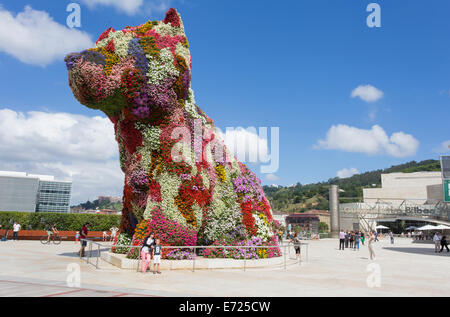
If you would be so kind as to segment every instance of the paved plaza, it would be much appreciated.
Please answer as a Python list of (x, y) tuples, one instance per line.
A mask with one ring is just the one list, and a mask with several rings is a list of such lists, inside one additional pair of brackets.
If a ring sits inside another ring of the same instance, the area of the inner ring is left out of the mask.
[[(60, 245), (41, 245), (39, 241), (9, 241), (0, 243), (0, 296), (184, 296), (348, 296), (442, 296), (450, 294), (450, 253), (445, 252), (438, 254), (434, 253), (434, 246), (430, 244), (412, 244), (411, 239), (399, 238), (393, 246), (385, 239), (375, 244), (375, 250), (377, 257), (375, 261), (369, 261), (367, 247), (362, 246), (360, 251), (349, 250), (338, 251), (338, 240), (309, 241), (309, 260), (300, 265), (293, 260), (291, 255), (287, 267), (247, 269), (223, 269), (191, 271), (163, 271), (162, 275), (145, 274), (119, 269), (99, 259), (99, 269), (79, 259), (76, 254), (79, 247), (72, 242), (64, 242)], [(81, 285), (77, 287), (68, 287), (67, 280), (74, 282), (72, 269), (79, 266)]]

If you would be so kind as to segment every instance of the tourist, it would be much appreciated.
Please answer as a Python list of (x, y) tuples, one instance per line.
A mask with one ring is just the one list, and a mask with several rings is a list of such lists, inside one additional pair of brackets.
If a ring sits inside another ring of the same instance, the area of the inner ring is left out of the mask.
[(47, 243), (48, 243), (50, 239), (53, 234), (57, 234), (58, 232), (56, 228), (56, 223), (54, 223), (54, 224), (48, 227), (47, 234), (48, 235), (47, 239)]
[(375, 253), (373, 248), (373, 244), (375, 241), (375, 235), (371, 232), (370, 231), (369, 239), (368, 250), (369, 248), (370, 259), (373, 260), (375, 259)]
[(80, 234), (80, 233), (78, 230), (75, 235), (75, 244), (79, 242)]
[(152, 254), (154, 245), (154, 235), (155, 234), (151, 233), (145, 238), (144, 237), (142, 248), (141, 246), (140, 253), (142, 262), (141, 269), (142, 269), (142, 273), (146, 273), (147, 269), (148, 268), (152, 258)]
[(376, 230), (373, 232), (374, 238), (375, 240), (373, 241), (378, 242), (379, 241), (378, 238), (378, 234)]
[(448, 243), (446, 239), (446, 238), (445, 234), (444, 237), (443, 235), (440, 241), (441, 245), (441, 248), (439, 252), (441, 253), (443, 251), (444, 247), (448, 250), (446, 251), (449, 252)]
[[(156, 242), (153, 248), (153, 274), (161, 274), (160, 270), (161, 256), (161, 250), (162, 250), (159, 239), (156, 239)], [(157, 268), (157, 270), (155, 273), (155, 269)]]
[(294, 247), (296, 255), (296, 259), (299, 260), (301, 248), (301, 242), (299, 238), (298, 237), (298, 233), (295, 233), (291, 241), (294, 245)]
[(361, 242), (363, 246), (365, 241), (365, 236), (364, 232), (361, 232)]
[(391, 243), (392, 244), (394, 244), (394, 238), (392, 230), (391, 232), (390, 230), (389, 235)]
[(111, 233), (110, 240), (111, 241), (113, 241), (114, 240), (116, 236), (118, 231), (119, 231), (119, 228), (115, 227), (117, 226), (112, 226), (114, 227), (110, 228)]
[(354, 241), (355, 235), (353, 231), (352, 232), (351, 230), (349, 239), (350, 243), (350, 248), (353, 248)]
[(78, 253), (80, 257), (84, 257), (85, 255), (85, 248), (87, 245), (87, 241), (84, 239), (87, 239), (88, 235), (89, 227), (90, 225), (87, 221), (80, 231), (80, 239), (82, 240), (81, 243), (81, 247)]
[(349, 232), (347, 231), (345, 231), (345, 239), (344, 237), (345, 241), (345, 248), (348, 248), (349, 240)]
[(18, 234), (21, 228), (21, 225), (17, 222), (15, 222), (13, 226), (13, 240), (18, 240)]
[(433, 238), (434, 243), (435, 247), (435, 253), (439, 252), (440, 248), (440, 244), (441, 238), (439, 234), (439, 233), (436, 232)]
[(341, 228), (339, 235), (340, 242), (339, 245), (339, 250), (344, 250), (345, 238), (345, 233)]
[(357, 231), (354, 237), (355, 237), (354, 240), (354, 247), (355, 251), (357, 248), (359, 251), (359, 244), (361, 237), (360, 233), (361, 232)]

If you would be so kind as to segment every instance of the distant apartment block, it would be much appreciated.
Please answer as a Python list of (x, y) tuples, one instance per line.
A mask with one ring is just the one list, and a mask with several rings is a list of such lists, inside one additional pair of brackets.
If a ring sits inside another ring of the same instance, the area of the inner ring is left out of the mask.
[(68, 181), (55, 181), (53, 176), (45, 175), (35, 175), (22, 172), (12, 172), (0, 171), (0, 211), (40, 212), (50, 212), (65, 213), (69, 211), (71, 195), (72, 182)]

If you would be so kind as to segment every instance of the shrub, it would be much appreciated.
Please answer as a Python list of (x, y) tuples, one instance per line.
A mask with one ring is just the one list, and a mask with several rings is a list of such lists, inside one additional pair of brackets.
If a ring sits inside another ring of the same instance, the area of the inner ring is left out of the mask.
[(44, 230), (48, 224), (56, 223), (58, 230), (65, 231), (79, 231), (86, 222), (90, 222), (90, 231), (108, 231), (111, 227), (120, 225), (120, 215), (108, 215), (86, 214), (54, 213), (46, 213), (36, 212), (32, 213), (24, 212), (0, 212), (0, 222), (4, 229), (11, 229), (14, 222), (16, 221), (20, 223), (23, 230)]

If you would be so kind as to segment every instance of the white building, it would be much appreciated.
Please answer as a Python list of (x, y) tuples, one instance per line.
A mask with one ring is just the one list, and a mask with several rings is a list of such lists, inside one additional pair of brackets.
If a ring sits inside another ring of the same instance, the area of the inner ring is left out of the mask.
[(414, 173), (398, 173), (382, 174), (381, 176), (382, 188), (371, 188), (363, 189), (364, 202), (369, 203), (384, 202), (392, 204), (400, 204), (404, 201), (410, 201), (419, 204), (433, 204), (443, 200), (443, 189), (442, 176), (441, 172), (418, 172)]
[(0, 171), (0, 211), (40, 212), (68, 212), (70, 203), (72, 182), (68, 181), (55, 181), (53, 176), (45, 175), (35, 175), (22, 172), (12, 172)]

